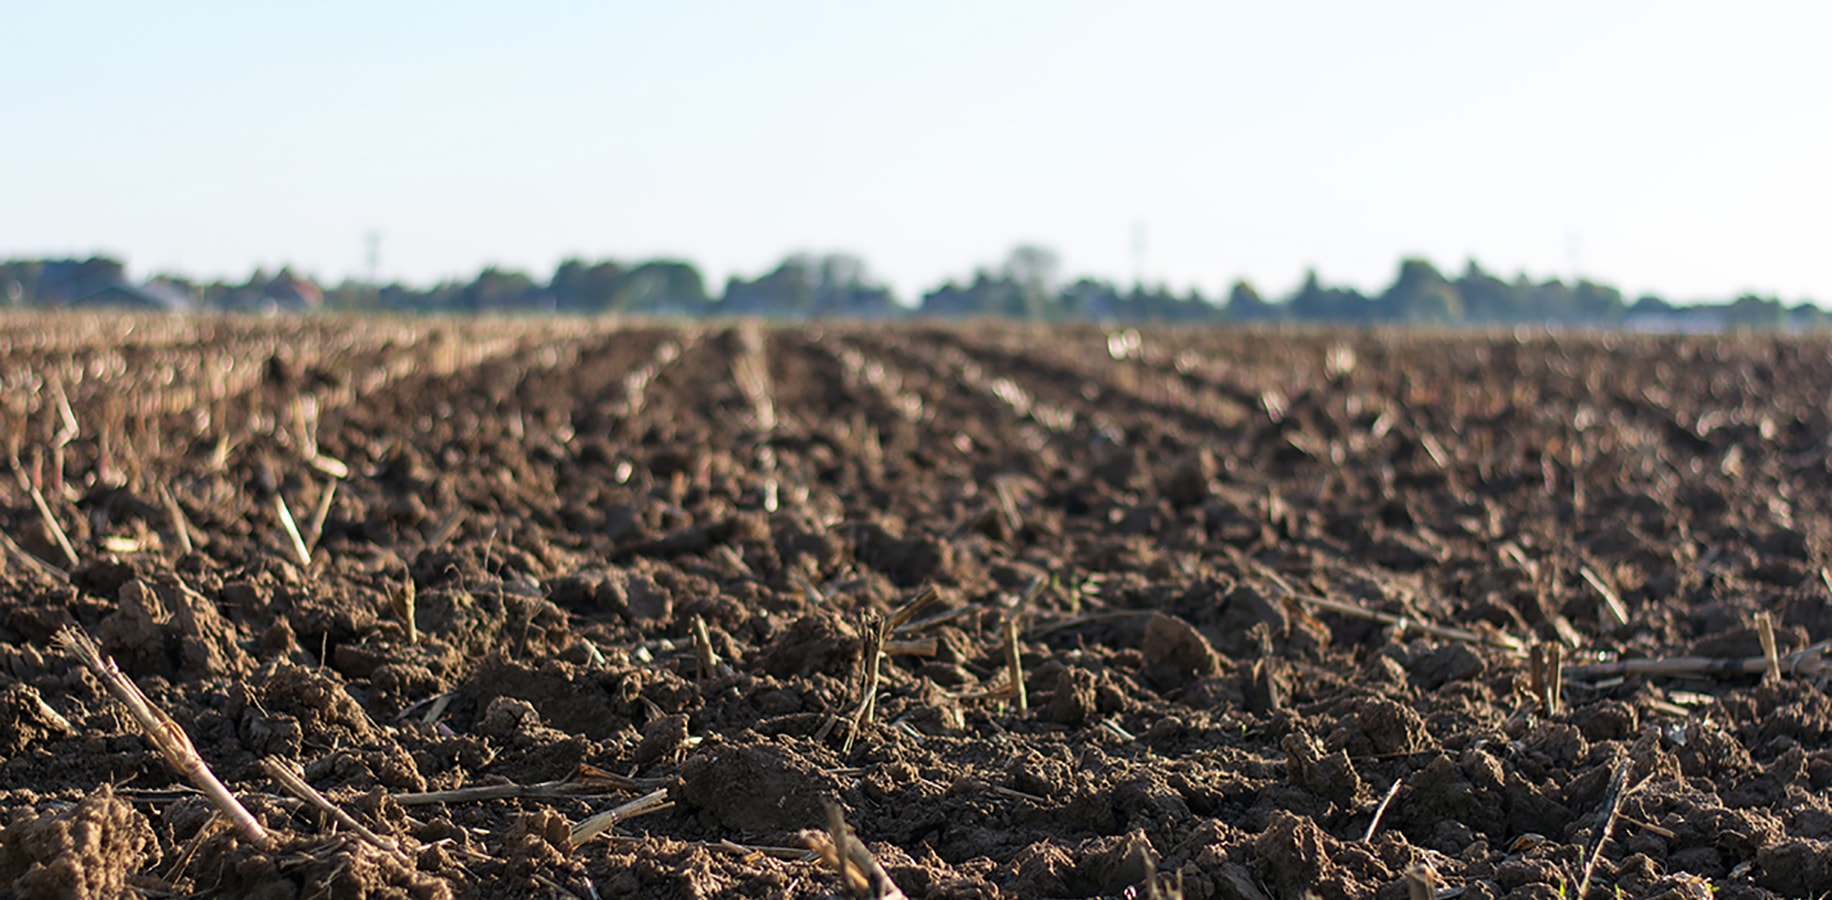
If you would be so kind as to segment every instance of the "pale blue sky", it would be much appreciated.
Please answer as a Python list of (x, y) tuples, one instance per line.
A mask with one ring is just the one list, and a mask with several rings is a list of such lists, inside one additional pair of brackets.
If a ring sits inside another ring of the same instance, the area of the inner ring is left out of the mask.
[(1457, 271), (1470, 255), (1502, 274), (1584, 275), (1677, 300), (1723, 298), (1746, 289), (1832, 303), (1832, 4), (1552, 2), (1160, 3), (839, 2), (576, 4), (366, 3), (0, 3), (0, 256), (118, 253), (141, 275), (168, 268), (213, 277), (286, 264), (330, 282), (365, 271), (365, 234), (382, 233), (382, 276), (424, 283), (498, 263), (545, 276), (560, 258), (680, 256), (698, 262), (715, 288), (728, 274), (756, 275), (793, 250), (856, 252), (904, 296), (994, 262), (1020, 240), (1057, 248), (1068, 272), (1131, 281), (1135, 222), (1145, 227), (1147, 280), (1219, 294), (1238, 276), (1281, 294), (1314, 265), (1327, 281), (1378, 289), (1408, 253)]

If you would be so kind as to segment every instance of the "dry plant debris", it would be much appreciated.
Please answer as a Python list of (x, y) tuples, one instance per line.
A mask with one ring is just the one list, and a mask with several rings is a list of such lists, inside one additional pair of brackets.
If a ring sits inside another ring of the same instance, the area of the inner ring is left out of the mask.
[(58, 633), (57, 641), (60, 647), (79, 661), (127, 711), (149, 741), (173, 769), (202, 791), (216, 809), (229, 820), (244, 839), (261, 846), (272, 843), (267, 830), (223, 784), (196, 751), (189, 737), (171, 717), (151, 703), (135, 683), (121, 672), (112, 659), (105, 657), (92, 638), (79, 629), (67, 628)]
[(892, 880), (890, 875), (857, 837), (845, 820), (842, 812), (835, 804), (826, 805), (828, 824), (826, 833), (813, 832), (806, 835), (807, 843), (825, 865), (838, 873), (843, 889), (848, 896), (873, 900), (906, 900), (906, 896)]

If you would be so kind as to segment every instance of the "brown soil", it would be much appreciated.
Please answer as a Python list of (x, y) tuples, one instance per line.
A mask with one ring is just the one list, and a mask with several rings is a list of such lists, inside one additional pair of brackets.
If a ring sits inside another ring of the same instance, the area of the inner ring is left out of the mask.
[[(1464, 899), (1573, 897), (1594, 854), (1589, 897), (1814, 897), (1832, 890), (1832, 706), (1817, 659), (1784, 674), (1572, 675), (1556, 711), (1541, 710), (1520, 645), (1563, 644), (1567, 665), (1645, 656), (1761, 657), (1756, 614), (1769, 613), (1781, 655), (1832, 636), (1831, 346), (1820, 339), (1421, 335), (1014, 327), (686, 327), (610, 322), (8, 318), (0, 320), (0, 408), (11, 465), (0, 490), (0, 644), (0, 896), (772, 897), (838, 895), (837, 876), (796, 853), (833, 803), (909, 897), (1145, 897), (1178, 884), (1186, 898), (1404, 898), (1415, 866)], [(253, 847), (158, 757), (125, 714), (51, 639), (68, 624), (88, 629), (277, 838)], [(396, 848), (365, 843), (267, 778), (266, 756), (297, 761), (309, 782)], [(931, 590), (936, 599), (890, 637), (873, 716), (853, 728), (875, 622)], [(671, 803), (572, 849), (572, 824), (658, 788)], [(1474, 644), (1326, 609), (1293, 593), (1477, 634)], [(1006, 622), (1017, 619), (1026, 705), (1008, 691)], [(71, 566), (24, 484), (37, 485), (79, 559)], [(510, 796), (434, 803), (415, 794), (489, 785)], [(280, 523), (277, 495), (313, 547), (303, 566)]]

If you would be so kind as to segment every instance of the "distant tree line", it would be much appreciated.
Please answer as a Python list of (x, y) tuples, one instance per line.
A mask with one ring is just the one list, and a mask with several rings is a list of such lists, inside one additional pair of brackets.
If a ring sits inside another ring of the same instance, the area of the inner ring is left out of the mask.
[(123, 262), (107, 258), (0, 261), (0, 307), (63, 307), (107, 300), (111, 306), (153, 301), (192, 310), (379, 311), (410, 313), (531, 313), (808, 318), (1002, 317), (1044, 322), (1076, 320), (1188, 323), (1300, 323), (1506, 326), (1524, 324), (1707, 330), (1725, 328), (1816, 328), (1832, 325), (1827, 312), (1810, 303), (1785, 304), (1777, 298), (1746, 295), (1716, 303), (1676, 305), (1654, 295), (1628, 300), (1614, 287), (1593, 282), (1497, 276), (1471, 261), (1454, 277), (1422, 259), (1403, 259), (1392, 283), (1377, 295), (1325, 284), (1313, 270), (1290, 296), (1268, 299), (1247, 281), (1236, 282), (1226, 296), (1209, 297), (1193, 290), (1179, 294), (1160, 286), (1123, 286), (1094, 278), (1062, 279), (1060, 259), (1049, 249), (1025, 244), (1012, 250), (1001, 265), (979, 269), (966, 281), (948, 281), (905, 305), (856, 256), (795, 254), (755, 279), (732, 277), (715, 297), (694, 264), (678, 260), (620, 261), (567, 259), (544, 280), (521, 271), (488, 266), (469, 281), (446, 281), (427, 287), (350, 281), (321, 287), (289, 271), (256, 271), (244, 282), (199, 282), (168, 273), (130, 285)]

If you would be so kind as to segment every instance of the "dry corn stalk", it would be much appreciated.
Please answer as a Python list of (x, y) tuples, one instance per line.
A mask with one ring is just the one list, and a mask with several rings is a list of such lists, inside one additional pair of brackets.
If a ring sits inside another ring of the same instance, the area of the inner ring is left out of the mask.
[(1562, 650), (1558, 644), (1549, 642), (1535, 645), (1531, 650), (1529, 661), (1531, 686), (1534, 698), (1540, 703), (1543, 715), (1553, 715), (1558, 711), (1561, 701), (1562, 662)]
[(190, 533), (190, 527), (176, 496), (169, 485), (162, 485), (160, 491), (166, 508), (169, 524), (175, 533), (179, 547), (186, 554), (193, 553), (195, 548)]
[(1629, 611), (1617, 591), (1586, 565), (1580, 569), (1580, 576), (1597, 591), (1602, 601), (1599, 616), (1611, 630), (1625, 628), (1630, 622)]
[(1427, 862), (1420, 862), (1407, 869), (1402, 875), (1407, 886), (1409, 900), (1434, 900), (1437, 892), (1437, 876), (1435, 871)]
[(306, 545), (309, 551), (316, 548), (323, 538), (323, 534), (336, 493), (337, 481), (332, 480), (327, 482), (325, 490), (321, 494), (310, 524)]
[(163, 711), (154, 706), (144, 694), (100, 649), (88, 635), (76, 627), (68, 627), (59, 632), (56, 643), (73, 655), (98, 678), (111, 695), (128, 709), (131, 716), (172, 767), (198, 787), (248, 841), (263, 847), (272, 845), (267, 831), (214, 774), (198, 754), (184, 730)]
[(691, 625), (691, 629), (698, 668), (698, 677), (703, 681), (728, 672), (730, 668), (724, 667), (712, 644), (709, 630), (702, 616), (694, 616)]
[(1770, 681), (1780, 681), (1782, 676), (1772, 618), (1768, 612), (1764, 611), (1755, 614), (1755, 623), (1764, 657), (1767, 663), (1765, 678)]
[(867, 634), (864, 676), (860, 701), (850, 723), (842, 750), (842, 754), (850, 754), (860, 729), (871, 720), (875, 710), (875, 703), (881, 678), (881, 667), (884, 647), (889, 630), (888, 621), (875, 615), (868, 615), (866, 620)]
[(1020, 621), (1015, 615), (1005, 621), (1006, 659), (1010, 689), (1013, 693), (1016, 710), (1021, 714), (1028, 712), (1029, 707), (1020, 644)]
[(277, 517), (290, 540), (290, 544), (298, 560), (303, 567), (309, 568), (311, 563), (311, 552), (304, 540), (294, 518), (280, 493), (276, 490), (271, 496)]
[(570, 847), (575, 849), (595, 837), (609, 831), (618, 823), (642, 815), (663, 810), (673, 806), (673, 802), (667, 799), (668, 792), (666, 788), (662, 788), (602, 813), (597, 814), (581, 821), (572, 827), (569, 838)]
[(850, 896), (875, 900), (906, 900), (906, 896), (891, 879), (888, 873), (846, 824), (839, 806), (827, 803), (828, 830), (826, 834), (812, 833), (805, 834), (805, 840), (822, 861), (839, 873), (843, 890)]
[[(1648, 659), (1640, 658), (1566, 666), (1563, 671), (1566, 678), (1578, 679), (1633, 675), (1663, 676), (1704, 674), (1727, 675), (1761, 674), (1769, 671), (1771, 663), (1767, 656), (1747, 658), (1681, 657)], [(1832, 662), (1827, 655), (1832, 649), (1832, 640), (1825, 640), (1785, 655), (1778, 655), (1775, 661), (1783, 675), (1798, 677), (1824, 676), (1832, 672)]]
[(53, 538), (69, 569), (74, 569), (80, 564), (80, 560), (67, 534), (52, 512), (44, 495), (37, 485), (21, 472), (20, 479), (21, 485), (27, 492), (49, 534)]
[(418, 633), (416, 619), (416, 610), (417, 592), (414, 579), (410, 571), (406, 571), (400, 588), (390, 594), (390, 598), (392, 610), (405, 626), (407, 640), (410, 645), (418, 644)]
[(355, 833), (362, 839), (385, 851), (398, 854), (402, 852), (400, 844), (392, 838), (380, 836), (333, 803), (305, 780), (295, 763), (274, 757), (266, 757), (261, 760), (262, 767), (273, 779), (298, 798), (328, 814), (341, 825)]
[(0, 531), (0, 548), (3, 548), (7, 555), (51, 579), (61, 583), (68, 583), (70, 577), (64, 570), (33, 555), (18, 544), (9, 536), (4, 531)]

